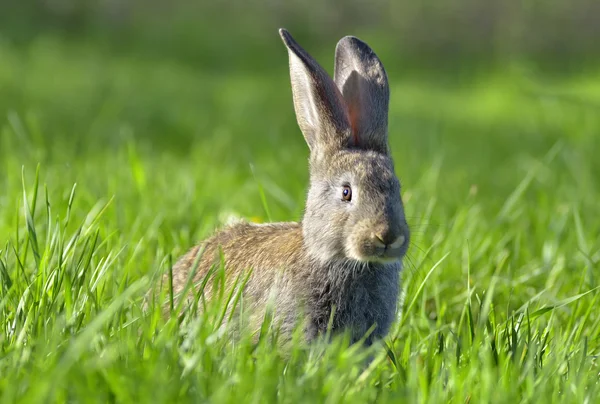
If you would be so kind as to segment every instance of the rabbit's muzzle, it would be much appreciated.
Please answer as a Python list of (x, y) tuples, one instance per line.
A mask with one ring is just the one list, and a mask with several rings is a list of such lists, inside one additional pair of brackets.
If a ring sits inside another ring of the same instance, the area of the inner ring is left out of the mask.
[(402, 259), (406, 254), (409, 244), (409, 232), (407, 226), (388, 227), (388, 226), (373, 227), (368, 230), (364, 228), (362, 232), (357, 232), (356, 237), (352, 237), (349, 241), (353, 246), (349, 249), (352, 253), (353, 258), (363, 261), (387, 262), (398, 261)]
[(372, 256), (377, 259), (388, 260), (392, 260), (401, 259), (406, 253), (408, 245), (407, 231), (400, 229), (395, 231), (387, 230), (372, 233), (371, 236), (372, 250)]
[(377, 234), (372, 234), (372, 240), (376, 254), (377, 255), (387, 255), (394, 256), (401, 255), (400, 253), (402, 248), (406, 242), (406, 238), (404, 234), (400, 234), (399, 236), (395, 237), (388, 237)]

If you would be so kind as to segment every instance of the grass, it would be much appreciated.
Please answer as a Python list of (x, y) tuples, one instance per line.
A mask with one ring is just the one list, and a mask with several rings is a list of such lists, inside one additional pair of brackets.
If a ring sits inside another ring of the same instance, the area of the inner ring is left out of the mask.
[[(25, 47), (0, 42), (0, 182), (0, 396), (3, 402), (347, 402), (592, 402), (600, 396), (599, 211), (600, 77), (591, 75), (535, 80), (513, 69), (460, 82), (404, 75), (399, 67), (389, 66), (392, 89), (390, 137), (414, 241), (403, 274), (403, 298), (398, 319), (384, 346), (367, 353), (337, 338), (330, 346), (292, 347), (288, 356), (273, 347), (276, 334), (267, 330), (256, 347), (246, 334), (234, 341), (214, 325), (223, 308), (220, 301), (202, 317), (189, 316), (183, 325), (161, 319), (157, 309), (144, 316), (140, 304), (154, 274), (231, 217), (242, 216), (256, 221), (300, 219), (307, 185), (306, 148), (294, 118), (284, 49), (271, 57), (277, 67), (267, 74), (244, 73), (242, 66), (225, 73), (198, 70), (177, 62), (108, 55), (95, 49), (42, 38)], [(368, 354), (375, 359), (365, 367)]]

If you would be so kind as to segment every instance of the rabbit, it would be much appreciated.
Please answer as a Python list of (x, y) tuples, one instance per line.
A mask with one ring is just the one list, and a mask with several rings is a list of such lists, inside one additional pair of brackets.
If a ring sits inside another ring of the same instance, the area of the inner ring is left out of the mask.
[[(243, 291), (244, 306), (254, 317), (252, 331), (259, 330), (269, 302), (273, 303), (273, 316), (280, 328), (280, 337), (289, 339), (296, 322), (301, 322), (304, 341), (309, 343), (326, 334), (329, 326), (331, 334), (349, 332), (351, 342), (363, 341), (367, 346), (386, 336), (395, 317), (399, 293), (402, 262), (409, 246), (410, 231), (405, 217), (400, 184), (396, 174), (388, 143), (388, 120), (389, 90), (387, 74), (380, 60), (367, 44), (353, 36), (346, 36), (338, 42), (335, 52), (335, 69), (333, 79), (294, 39), (283, 27), (278, 31), (288, 51), (293, 104), (299, 127), (309, 148), (310, 183), (303, 217), (300, 222), (259, 224), (240, 222), (230, 225), (187, 252), (172, 268), (172, 284), (174, 295), (182, 294), (191, 272), (194, 284), (200, 283), (213, 264), (220, 262), (221, 251), (229, 284), (244, 270), (252, 270)], [(211, 288), (207, 284), (203, 294), (210, 300)], [(162, 281), (167, 282), (168, 273)]]

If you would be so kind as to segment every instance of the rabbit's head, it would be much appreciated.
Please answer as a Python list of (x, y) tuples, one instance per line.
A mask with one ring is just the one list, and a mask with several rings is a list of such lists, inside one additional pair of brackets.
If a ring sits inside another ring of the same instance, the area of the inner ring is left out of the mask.
[(292, 37), (286, 30), (281, 29), (280, 34), (288, 50), (294, 106), (299, 126), (310, 149), (310, 185), (304, 217), (302, 221), (305, 243), (311, 257), (324, 263), (336, 260), (352, 260), (367, 263), (400, 261), (406, 252), (409, 244), (409, 234), (400, 193), (400, 184), (395, 172), (388, 144), (388, 123), (389, 89), (386, 73), (380, 60), (367, 44), (354, 37), (346, 36), (336, 46), (334, 76), (333, 81), (325, 71)]

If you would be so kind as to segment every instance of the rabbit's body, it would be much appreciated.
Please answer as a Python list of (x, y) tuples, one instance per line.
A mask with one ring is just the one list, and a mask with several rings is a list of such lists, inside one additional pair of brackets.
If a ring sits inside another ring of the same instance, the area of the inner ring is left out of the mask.
[[(399, 292), (402, 261), (409, 244), (409, 232), (400, 195), (400, 187), (389, 150), (387, 134), (387, 120), (389, 93), (386, 74), (380, 61), (367, 45), (354, 37), (343, 37), (336, 49), (335, 75), (333, 80), (293, 39), (286, 30), (281, 30), (280, 34), (288, 49), (294, 106), (300, 128), (310, 149), (310, 183), (302, 223), (277, 223), (262, 225), (239, 223), (219, 232), (181, 258), (173, 269), (173, 287), (176, 295), (183, 291), (197, 257), (201, 253), (193, 284), (198, 284), (223, 251), (228, 283), (237, 278), (241, 271), (253, 269), (244, 291), (244, 307), (251, 315), (251, 326), (257, 330), (264, 316), (267, 304), (273, 302), (274, 319), (287, 339), (298, 322), (303, 323), (306, 339), (310, 341), (325, 331), (331, 318), (333, 330), (349, 330), (353, 341), (361, 339), (370, 328), (375, 329), (367, 339), (367, 344), (386, 334), (394, 318)], [(203, 294), (210, 300), (211, 288), (208, 284)]]
[[(312, 340), (325, 331), (331, 316), (331, 310), (335, 306), (335, 314), (332, 326), (333, 331), (350, 328), (352, 342), (361, 339), (373, 324), (378, 325), (368, 337), (368, 341), (386, 334), (394, 317), (399, 286), (400, 262), (363, 264), (350, 260), (334, 260), (325, 264), (311, 257), (307, 252), (301, 224), (289, 222), (265, 224), (238, 223), (218, 233), (184, 255), (173, 268), (173, 281), (175, 285), (184, 285), (199, 253), (200, 259), (193, 280), (193, 284), (199, 284), (212, 265), (218, 265), (221, 251), (226, 259), (225, 263), (229, 281), (236, 278), (240, 271), (254, 268), (244, 290), (244, 306), (251, 315), (251, 331), (259, 331), (267, 303), (275, 306), (274, 321), (280, 328), (284, 337), (288, 337), (298, 321), (303, 321), (306, 340)], [(211, 286), (207, 285), (204, 294), (210, 297)], [(305, 318), (299, 319), (300, 312), (304, 313)]]
[[(291, 302), (297, 301), (299, 290), (294, 287), (305, 273), (302, 266), (306, 260), (302, 245), (303, 241), (301, 225), (294, 223), (255, 224), (240, 222), (220, 231), (199, 246), (195, 247), (182, 257), (173, 268), (173, 277), (174, 293), (180, 292), (186, 283), (198, 255), (200, 254), (198, 265), (192, 280), (194, 285), (200, 284), (212, 266), (219, 266), (221, 252), (225, 258), (226, 281), (230, 284), (244, 271), (253, 269), (244, 290), (244, 302), (245, 312), (250, 318), (250, 328), (254, 330), (260, 327), (265, 312), (265, 308), (270, 298), (272, 304), (281, 309), (276, 312), (277, 320), (283, 331), (291, 330), (297, 319), (297, 313), (282, 308), (291, 307)], [(208, 283), (204, 290), (205, 298), (211, 299), (212, 291), (212, 284)], [(279, 254), (272, 253), (278, 250)]]

